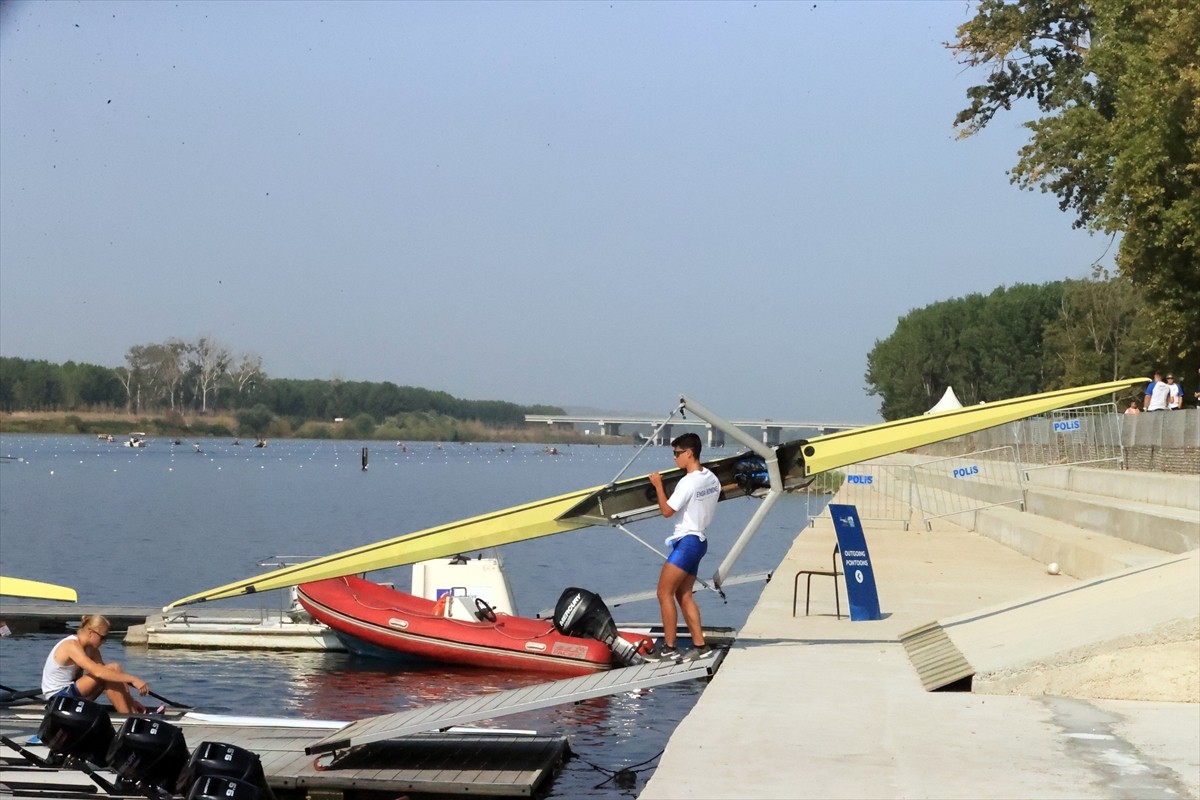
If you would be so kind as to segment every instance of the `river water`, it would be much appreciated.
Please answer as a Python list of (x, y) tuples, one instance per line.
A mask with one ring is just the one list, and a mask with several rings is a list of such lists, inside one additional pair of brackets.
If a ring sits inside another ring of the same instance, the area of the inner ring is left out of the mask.
[[(176, 599), (262, 571), (254, 565), (265, 558), (324, 555), (432, 526), (610, 481), (635, 454), (634, 446), (557, 446), (558, 456), (537, 445), (278, 440), (261, 449), (224, 440), (153, 439), (141, 450), (82, 436), (1, 435), (0, 458), (0, 574), (64, 584), (78, 590), (80, 614), (95, 606), (162, 606)], [(542, 676), (457, 668), (399, 671), (395, 665), (341, 654), (127, 649), (115, 641), (105, 644), (105, 656), (147, 680), (158, 694), (210, 711), (348, 720), (545, 680)], [(644, 786), (668, 737), (704, 688), (691, 682), (506, 717), (493, 724), (567, 735), (574, 754), (550, 789), (550, 797), (632, 797)], [(591, 528), (499, 548), (519, 613), (530, 616), (553, 606), (563, 588), (577, 585), (608, 597), (654, 588), (661, 560), (644, 545), (616, 529)], [(773, 570), (807, 521), (809, 509), (803, 497), (783, 497), (739, 560), (733, 574)], [(58, 636), (22, 634), (0, 643), (0, 683), (19, 689), (37, 685), (43, 658)], [(720, 504), (700, 577), (712, 575), (759, 501), (744, 497)], [(727, 587), (727, 603), (708, 591), (697, 594), (705, 624), (740, 627), (759, 596), (761, 583)], [(673, 466), (667, 448), (647, 448), (627, 473), (627, 477)], [(629, 527), (660, 551), (671, 524), (658, 517)], [(651, 600), (614, 609), (618, 621), (656, 621), (657, 605)], [(279, 608), (284, 598), (274, 592), (220, 605)], [(412, 571), (402, 567), (371, 575), (407, 589)], [(607, 780), (613, 771), (636, 767), (637, 785)], [(361, 470), (361, 448), (369, 449), (369, 470)], [(717, 449), (703, 455), (716, 458), (736, 451)]]

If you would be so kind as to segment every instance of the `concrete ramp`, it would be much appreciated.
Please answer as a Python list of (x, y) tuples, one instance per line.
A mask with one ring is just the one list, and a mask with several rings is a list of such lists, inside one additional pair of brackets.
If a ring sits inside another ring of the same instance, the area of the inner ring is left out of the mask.
[(900, 641), (918, 674), (923, 686), (927, 691), (948, 690), (968, 690), (975, 670), (950, 639), (941, 625), (935, 622), (907, 632), (900, 636)]
[[(1175, 625), (1193, 628), (1200, 624), (1200, 551), (1194, 551), (1071, 586), (1057, 592), (995, 606), (937, 622), (949, 641), (941, 645), (958, 651), (977, 675), (1021, 669), (1029, 665), (1052, 660), (1058, 654), (1133, 636), (1151, 629)], [(911, 638), (933, 626), (924, 626), (901, 636)], [(914, 658), (919, 673), (923, 669)]]

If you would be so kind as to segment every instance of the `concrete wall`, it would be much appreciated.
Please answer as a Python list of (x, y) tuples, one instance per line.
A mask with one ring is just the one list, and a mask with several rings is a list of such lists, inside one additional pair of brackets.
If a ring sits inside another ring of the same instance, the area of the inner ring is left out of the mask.
[(1181, 410), (1130, 415), (1123, 418), (1122, 443), (1125, 449), (1126, 464), (1129, 469), (1147, 470), (1163, 472), (1200, 473), (1200, 408), (1189, 408)]

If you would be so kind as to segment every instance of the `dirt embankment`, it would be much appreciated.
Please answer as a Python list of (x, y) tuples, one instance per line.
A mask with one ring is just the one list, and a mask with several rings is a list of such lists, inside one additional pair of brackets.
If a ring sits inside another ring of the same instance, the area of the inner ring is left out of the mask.
[(973, 683), (974, 691), (988, 694), (1049, 695), (1093, 699), (1105, 699), (1200, 703), (1200, 617), (1173, 622), (1144, 632), (1060, 653), (1051, 659), (1031, 663), (1018, 668), (976, 676)]

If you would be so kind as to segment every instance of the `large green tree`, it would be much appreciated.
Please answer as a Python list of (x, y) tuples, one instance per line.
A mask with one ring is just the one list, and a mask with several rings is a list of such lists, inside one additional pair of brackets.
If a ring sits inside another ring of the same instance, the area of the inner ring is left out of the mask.
[(1112, 277), (1105, 270), (1097, 269), (1092, 280), (1073, 280), (1065, 282), (1061, 307), (1057, 316), (1045, 329), (1045, 349), (1057, 363), (1053, 367), (1059, 388), (1109, 381), (1149, 373), (1154, 364), (1149, 337), (1144, 325), (1146, 307), (1139, 291), (1123, 276)]
[(1200, 3), (1190, 0), (980, 0), (976, 15), (957, 30), (957, 40), (949, 45), (963, 64), (988, 70), (985, 82), (968, 90), (969, 105), (954, 120), (963, 137), (979, 132), (998, 114), (1025, 100), (1035, 103), (1040, 116), (1026, 123), (1031, 135), (1010, 175), (1014, 183), (1025, 189), (1037, 188), (1057, 195), (1061, 209), (1075, 214), (1075, 225), (1119, 237), (1116, 261), (1121, 273), (1145, 294), (1153, 316), (1147, 327), (1161, 356), (1169, 362), (1186, 361), (1194, 369), (1200, 357)]
[(988, 295), (975, 294), (940, 302), (912, 311), (900, 318), (892, 335), (876, 343), (867, 356), (868, 370), (866, 376), (869, 393), (882, 396), (881, 415), (889, 420), (922, 414), (939, 400), (946, 388), (951, 386), (964, 405), (1034, 393), (1056, 388), (1056, 364), (1043, 354), (1044, 328), (1058, 317), (1063, 295), (1063, 284), (1058, 282), (1037, 286), (1020, 284), (1007, 288), (998, 288)]

